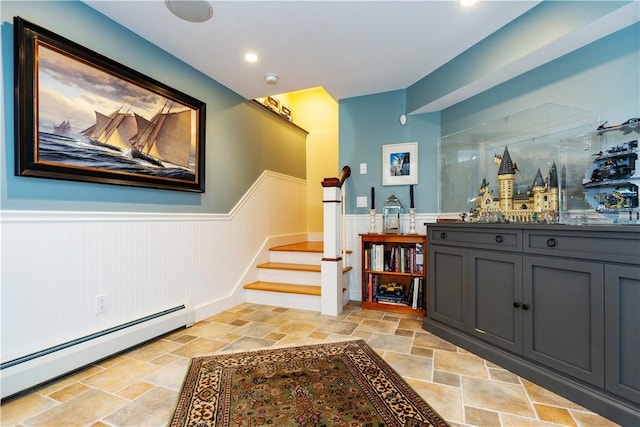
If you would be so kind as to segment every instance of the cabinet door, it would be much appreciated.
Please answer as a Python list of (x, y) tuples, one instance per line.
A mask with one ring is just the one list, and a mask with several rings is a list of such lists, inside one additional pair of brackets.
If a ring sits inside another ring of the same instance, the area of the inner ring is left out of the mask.
[(480, 251), (469, 251), (469, 294), (470, 302), (469, 331), (482, 339), (516, 353), (522, 353), (522, 258), (520, 254)]
[(524, 299), (523, 303), (524, 325), (524, 355), (551, 367), (555, 368), (582, 380), (604, 388), (604, 269), (603, 264), (558, 258), (531, 256), (525, 256), (523, 261)]
[(607, 390), (640, 404), (640, 312), (637, 307), (640, 300), (640, 266), (627, 266), (605, 265), (605, 309), (606, 317), (605, 322), (606, 356), (605, 386)]
[(465, 328), (467, 292), (467, 251), (462, 249), (432, 245), (428, 246), (428, 267), (427, 272), (429, 289), (428, 294), (429, 316), (433, 319), (462, 330)]

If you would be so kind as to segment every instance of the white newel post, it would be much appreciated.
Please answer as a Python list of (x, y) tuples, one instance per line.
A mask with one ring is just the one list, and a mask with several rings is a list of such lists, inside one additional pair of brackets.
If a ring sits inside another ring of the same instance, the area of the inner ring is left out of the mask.
[(323, 190), (323, 218), (324, 222), (323, 253), (321, 264), (321, 314), (337, 316), (343, 311), (343, 261), (341, 255), (341, 213), (342, 195), (341, 188), (344, 181), (350, 174), (350, 168), (344, 167), (341, 178), (327, 178), (322, 182)]

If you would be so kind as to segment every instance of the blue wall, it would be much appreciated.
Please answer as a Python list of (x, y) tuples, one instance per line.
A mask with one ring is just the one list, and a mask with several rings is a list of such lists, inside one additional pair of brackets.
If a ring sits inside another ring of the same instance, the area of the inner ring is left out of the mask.
[[(2, 136), (1, 183), (0, 205), (2, 209), (17, 210), (42, 210), (156, 212), (226, 213), (230, 210), (265, 169), (301, 178), (306, 178), (306, 134), (285, 123), (267, 112), (111, 20), (79, 1), (31, 2), (3, 1), (1, 10), (3, 115), (0, 127)], [(205, 193), (194, 193), (14, 176), (13, 51), (13, 16), (19, 16), (110, 58), (206, 103), (206, 142)]]
[[(397, 142), (419, 141), (419, 183), (416, 195), (416, 211), (421, 212), (437, 212), (436, 200), (437, 196), (437, 141), (439, 137), (546, 103), (553, 103), (593, 112), (611, 123), (620, 123), (631, 117), (640, 117), (640, 24), (637, 23), (462, 102), (437, 113), (410, 115), (406, 127), (400, 126), (397, 119), (404, 109), (405, 90), (341, 100), (340, 105), (340, 165), (351, 165), (353, 170), (347, 203), (347, 213), (365, 213), (367, 209), (355, 207), (355, 196), (368, 196), (371, 186), (376, 186), (376, 199), (384, 200), (392, 189), (405, 205), (408, 200), (408, 187), (381, 187), (381, 145)], [(369, 167), (367, 175), (358, 175), (358, 165), (366, 161)]]
[[(405, 91), (401, 90), (366, 96), (350, 98), (339, 102), (339, 165), (348, 165), (353, 169), (350, 179), (346, 181), (348, 198), (346, 202), (347, 213), (367, 213), (369, 208), (357, 208), (355, 197), (360, 196), (370, 197), (370, 188), (375, 186), (377, 211), (380, 212), (385, 199), (393, 193), (399, 198), (405, 211), (409, 206), (409, 186), (382, 186), (382, 145), (398, 143), (418, 142), (418, 185), (414, 187), (416, 212), (435, 212), (437, 203), (434, 190), (437, 186), (437, 142), (440, 135), (440, 113), (433, 113), (408, 116), (406, 126), (400, 125), (399, 116), (404, 113), (405, 99)], [(359, 169), (359, 163), (367, 163), (367, 175), (360, 175)]]

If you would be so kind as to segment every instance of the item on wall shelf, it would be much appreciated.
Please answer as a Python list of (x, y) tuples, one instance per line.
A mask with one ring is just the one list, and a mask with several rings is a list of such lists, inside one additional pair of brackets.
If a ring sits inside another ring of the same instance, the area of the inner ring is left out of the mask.
[(402, 209), (402, 205), (397, 197), (392, 193), (387, 199), (383, 207), (383, 234), (401, 234), (400, 217)]
[(382, 185), (400, 185), (417, 184), (418, 180), (418, 149), (416, 141), (411, 143), (389, 144), (382, 146)]
[[(205, 104), (168, 86), (19, 17), (14, 17), (14, 29), (16, 74), (15, 79), (15, 112), (18, 122), (15, 133), (16, 153), (16, 175), (199, 192), (204, 192)], [(84, 111), (69, 109), (64, 106), (75, 104), (76, 97), (88, 100)], [(56, 91), (56, 97), (40, 95), (51, 91)]]
[(276, 113), (279, 114), (280, 110), (280, 102), (277, 98), (270, 96), (268, 96), (264, 98), (264, 104), (267, 108)]
[(293, 121), (292, 120), (291, 110), (287, 107), (283, 105), (281, 105), (280, 111), (280, 115), (289, 121)]

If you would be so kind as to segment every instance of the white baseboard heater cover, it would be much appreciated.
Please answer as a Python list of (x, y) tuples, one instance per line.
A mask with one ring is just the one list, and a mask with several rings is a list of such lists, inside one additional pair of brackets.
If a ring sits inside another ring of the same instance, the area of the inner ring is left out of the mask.
[(187, 327), (193, 324), (194, 312), (186, 303), (172, 308), (65, 343), (12, 360), (0, 364), (0, 390), (2, 399), (37, 385), (73, 371), (181, 327)]

